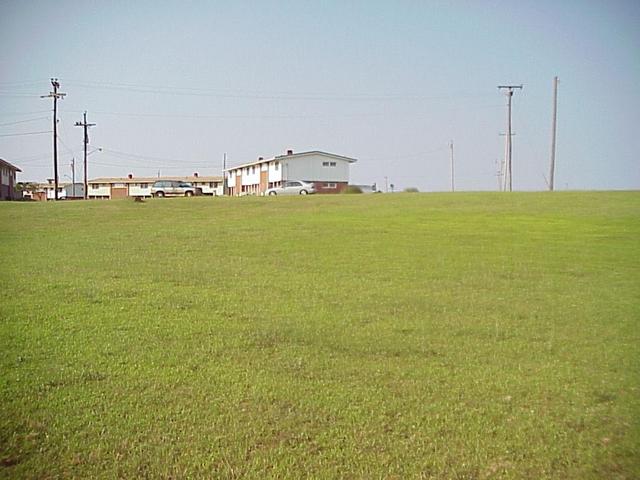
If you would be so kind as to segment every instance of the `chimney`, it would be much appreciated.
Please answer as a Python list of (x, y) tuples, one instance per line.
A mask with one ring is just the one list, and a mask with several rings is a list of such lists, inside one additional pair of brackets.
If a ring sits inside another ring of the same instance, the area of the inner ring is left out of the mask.
[(259, 158), (258, 156), (258, 161), (260, 161), (264, 160), (264, 159), (261, 155)]
[(128, 179), (133, 179), (133, 174), (129, 173), (131, 174), (128, 174)]
[(287, 150), (287, 155), (293, 155), (293, 150)]
[(196, 179), (198, 176), (198, 172), (194, 172), (193, 175)]
[(50, 178), (48, 179), (47, 180), (49, 184), (53, 184), (54, 181), (55, 180)]

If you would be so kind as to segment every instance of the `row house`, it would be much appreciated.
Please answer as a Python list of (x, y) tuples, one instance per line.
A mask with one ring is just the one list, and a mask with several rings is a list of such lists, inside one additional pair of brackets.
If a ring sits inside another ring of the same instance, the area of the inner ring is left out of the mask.
[(109, 199), (131, 197), (151, 197), (151, 187), (156, 181), (163, 180), (175, 180), (189, 183), (196, 187), (201, 189), (204, 195), (217, 196), (223, 195), (223, 179), (219, 176), (200, 176), (197, 172), (190, 176), (152, 177), (134, 177), (131, 173), (126, 177), (109, 177), (92, 179), (88, 181), (88, 198), (93, 199)]
[(226, 183), (227, 194), (231, 196), (252, 195), (263, 195), (267, 189), (280, 186), (286, 181), (295, 180), (300, 180), (313, 183), (318, 193), (340, 193), (346, 190), (349, 183), (349, 173), (350, 165), (358, 160), (352, 158), (320, 151), (311, 151), (298, 153), (288, 150), (286, 154), (267, 159), (260, 157), (255, 161), (229, 168), (224, 172)]

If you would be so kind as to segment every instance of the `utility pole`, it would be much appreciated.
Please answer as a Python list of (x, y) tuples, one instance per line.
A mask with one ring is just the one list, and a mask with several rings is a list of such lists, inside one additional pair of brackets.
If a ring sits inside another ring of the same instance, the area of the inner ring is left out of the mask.
[(451, 140), (449, 145), (450, 149), (450, 153), (451, 173), (451, 191), (453, 192), (455, 191), (454, 170), (454, 144), (453, 140)]
[(55, 187), (54, 197), (57, 202), (58, 199), (58, 184), (59, 182), (57, 156), (57, 102), (58, 98), (62, 99), (67, 93), (59, 93), (58, 89), (60, 85), (57, 78), (51, 78), (51, 84), (54, 90), (47, 95), (40, 96), (40, 98), (53, 98), (53, 155), (54, 177), (54, 189)]
[(495, 165), (496, 171), (495, 175), (497, 179), (498, 187), (498, 191), (502, 191), (502, 162), (500, 161), (496, 158), (495, 161)]
[(553, 83), (554, 90), (553, 97), (553, 105), (552, 128), (551, 150), (550, 163), (549, 188), (550, 192), (554, 190), (555, 159), (556, 147), (556, 139), (557, 117), (557, 105), (558, 83), (558, 77), (555, 75)]
[(72, 195), (74, 198), (75, 200), (75, 158), (72, 158), (71, 164), (72, 178)]
[(227, 196), (228, 184), (226, 168), (226, 164), (227, 156), (226, 151), (223, 156), (223, 196)]
[(84, 163), (83, 167), (84, 171), (84, 200), (87, 200), (88, 196), (88, 188), (87, 165), (87, 149), (89, 141), (88, 132), (88, 128), (97, 125), (94, 123), (87, 123), (87, 112), (85, 111), (83, 115), (83, 122), (76, 121), (75, 126), (79, 126), (83, 127), (84, 133)]
[(506, 139), (506, 168), (505, 175), (508, 175), (508, 186), (510, 193), (512, 190), (512, 135), (512, 98), (515, 89), (522, 89), (524, 85), (503, 85), (498, 87), (498, 89), (505, 90), (508, 98), (507, 130)]
[(384, 177), (385, 181), (385, 193), (388, 193), (389, 190), (388, 185), (388, 177), (386, 176)]

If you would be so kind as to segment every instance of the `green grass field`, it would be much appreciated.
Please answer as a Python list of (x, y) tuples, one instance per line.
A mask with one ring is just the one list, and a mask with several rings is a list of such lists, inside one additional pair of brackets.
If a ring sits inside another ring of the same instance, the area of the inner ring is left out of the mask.
[(295, 198), (207, 198), (154, 200), (0, 204), (0, 478), (247, 478), (640, 479), (640, 192), (565, 193), (344, 195)]

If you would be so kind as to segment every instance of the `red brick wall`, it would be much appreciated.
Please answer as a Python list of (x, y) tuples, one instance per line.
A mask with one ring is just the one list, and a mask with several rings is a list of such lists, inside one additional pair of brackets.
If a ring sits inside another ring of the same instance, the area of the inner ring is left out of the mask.
[(235, 195), (239, 195), (242, 190), (242, 176), (240, 172), (242, 170), (238, 170), (237, 172), (236, 170), (235, 185), (235, 189), (234, 193)]
[(268, 171), (261, 171), (260, 174), (260, 188), (259, 193), (261, 193), (265, 192), (268, 188)]
[[(313, 182), (317, 193), (326, 194), (332, 194), (343, 193), (346, 189), (349, 183), (345, 182)], [(329, 183), (335, 183), (336, 188), (328, 188), (324, 185)]]

